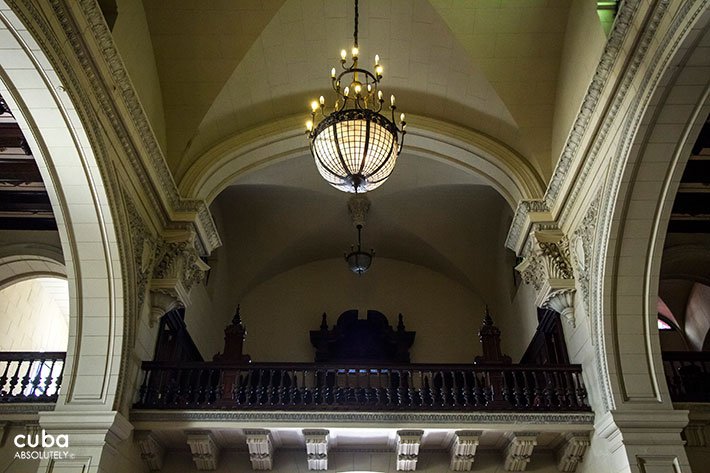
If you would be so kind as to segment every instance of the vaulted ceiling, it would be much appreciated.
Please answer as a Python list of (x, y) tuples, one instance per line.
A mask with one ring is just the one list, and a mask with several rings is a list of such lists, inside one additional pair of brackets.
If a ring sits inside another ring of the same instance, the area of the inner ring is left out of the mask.
[[(383, 90), (397, 94), (402, 111), (443, 120), (484, 132), (521, 153), (545, 178), (551, 173), (552, 131), (561, 59), (571, 2), (564, 0), (517, 1), (485, 0), (457, 1), (443, 0), (364, 0), (360, 6), (360, 50), (364, 58), (379, 54), (385, 67)], [(161, 95), (167, 159), (178, 181), (198, 156), (227, 137), (248, 128), (294, 114), (306, 115), (309, 99), (328, 92), (330, 67), (337, 64), (339, 51), (352, 43), (353, 3), (345, 0), (177, 1), (142, 0)], [(122, 39), (133, 48), (142, 47)]]

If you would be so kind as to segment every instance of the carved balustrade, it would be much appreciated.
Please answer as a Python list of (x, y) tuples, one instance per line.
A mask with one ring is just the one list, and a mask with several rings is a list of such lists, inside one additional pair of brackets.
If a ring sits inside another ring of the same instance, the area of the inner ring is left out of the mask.
[(144, 373), (138, 400), (134, 407), (140, 409), (327, 410), (447, 410), (456, 411), (479, 410), (510, 411), (589, 411), (580, 365), (551, 366), (507, 365), (467, 365), (419, 364), (401, 365), (297, 363), (265, 363), (233, 364), (214, 362), (169, 363), (165, 362), (144, 362), (142, 366)]
[(65, 356), (65, 352), (0, 352), (0, 403), (53, 402), (57, 400), (62, 380)]

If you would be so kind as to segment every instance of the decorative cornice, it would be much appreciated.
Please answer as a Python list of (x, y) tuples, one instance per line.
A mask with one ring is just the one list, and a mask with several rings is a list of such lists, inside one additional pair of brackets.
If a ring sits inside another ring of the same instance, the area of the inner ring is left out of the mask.
[(510, 426), (525, 424), (544, 425), (565, 425), (576, 426), (585, 425), (591, 427), (594, 421), (594, 414), (590, 412), (566, 413), (532, 413), (484, 412), (460, 413), (436, 412), (429, 413), (419, 412), (297, 412), (275, 411), (250, 412), (238, 411), (172, 411), (150, 410), (133, 410), (130, 417), (132, 422), (175, 422), (238, 423), (263, 425), (265, 422), (275, 426), (279, 423), (317, 424), (328, 423), (332, 424), (340, 422), (358, 424), (377, 425), (387, 423), (422, 426), (431, 425), (459, 425), (463, 427), (473, 424), (492, 424)]
[[(564, 148), (555, 168), (545, 196), (545, 201), (550, 208), (554, 207), (565, 182), (568, 178), (573, 162), (580, 151), (580, 146), (589, 128), (591, 119), (600, 101), (603, 89), (606, 85), (629, 32), (634, 17), (642, 2), (638, 0), (626, 0), (620, 6), (603, 52), (574, 123), (571, 128)], [(622, 86), (616, 95), (608, 116), (604, 120), (606, 126), (602, 128), (597, 142), (603, 141), (625, 97), (624, 91), (629, 87), (627, 83), (625, 88)], [(589, 166), (593, 160), (587, 158), (584, 163)], [(632, 74), (636, 72), (634, 68)]]
[[(204, 201), (181, 199), (173, 178), (124, 65), (117, 50), (110, 31), (97, 2), (93, 0), (80, 0), (77, 7), (67, 4), (65, 0), (51, 0), (51, 6), (61, 25), (91, 87), (93, 93), (121, 143), (125, 155), (155, 209), (160, 210), (159, 214), (163, 228), (193, 226), (201, 239), (200, 245), (207, 254), (221, 244), (215, 225)], [(78, 10), (88, 25), (85, 29), (79, 30), (70, 12), (74, 9)], [(90, 35), (96, 43), (100, 56), (90, 50), (85, 35)], [(129, 122), (124, 121), (125, 114), (120, 111), (116, 103), (116, 97), (120, 98)], [(100, 58), (110, 74), (106, 77), (96, 62)], [(106, 82), (109, 77), (115, 87), (112, 94)], [(74, 72), (65, 62), (65, 71), (70, 74)], [(76, 86), (75, 91), (83, 90)]]

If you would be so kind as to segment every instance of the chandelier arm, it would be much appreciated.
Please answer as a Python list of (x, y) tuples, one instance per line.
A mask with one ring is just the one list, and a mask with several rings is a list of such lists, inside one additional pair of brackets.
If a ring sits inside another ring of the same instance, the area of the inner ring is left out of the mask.
[(335, 143), (335, 147), (337, 152), (338, 157), (343, 167), (343, 170), (349, 174), (347, 175), (352, 175), (349, 168), (346, 163), (342, 154), (339, 139), (338, 140), (337, 124), (332, 125), (333, 131), (333, 135)]
[[(393, 140), (393, 144), (390, 148), (386, 158), (382, 160), (382, 161), (367, 177), (368, 181), (371, 176), (376, 175), (389, 161), (392, 157), (392, 153), (394, 146), (397, 146), (397, 137), (395, 134), (395, 139)], [(373, 181), (368, 182), (378, 182), (384, 179)], [(390, 175), (388, 173), (387, 177)], [(390, 173), (391, 175), (391, 170)]]
[(366, 132), (365, 136), (368, 138), (365, 141), (365, 143), (361, 160), (360, 167), (357, 173), (362, 175), (363, 170), (366, 163), (366, 159), (369, 148), (370, 140), (370, 135), (371, 121), (366, 119)]
[(321, 158), (319, 154), (314, 151), (312, 143), (311, 145), (311, 152), (316, 158), (323, 168), (337, 179), (341, 179), (341, 176), (330, 168)]

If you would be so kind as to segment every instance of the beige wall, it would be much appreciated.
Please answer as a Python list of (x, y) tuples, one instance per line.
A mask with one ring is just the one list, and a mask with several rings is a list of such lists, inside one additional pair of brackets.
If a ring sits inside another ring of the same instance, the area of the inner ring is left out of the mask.
[(576, 118), (590, 82), (594, 74), (606, 42), (606, 38), (596, 10), (596, 2), (585, 0), (573, 0), (570, 9), (561, 59), (553, 121), (551, 155), (553, 169), (559, 158), (567, 139), (573, 122)]
[[(51, 279), (38, 278), (19, 282), (0, 290), (0, 347), (0, 351), (66, 351), (68, 338), (68, 313), (66, 309), (68, 302), (68, 289), (66, 281)], [(64, 288), (63, 301), (61, 295), (53, 295), (46, 283), (55, 282), (54, 287), (60, 289)]]
[[(396, 473), (395, 452), (351, 452), (331, 451), (328, 455), (328, 471), (345, 472)], [(307, 471), (305, 451), (289, 449), (275, 451), (272, 473), (298, 473)], [(449, 467), (450, 455), (444, 451), (420, 450), (416, 471), (431, 473), (446, 473), (450, 471)], [(243, 472), (252, 471), (247, 452), (229, 452), (223, 454), (216, 471), (223, 473), (236, 471)], [(476, 453), (473, 469), (478, 472), (487, 473), (496, 473), (502, 471), (502, 454), (498, 451), (480, 451)], [(180, 453), (175, 452), (166, 456), (163, 470), (176, 473), (197, 471), (188, 452)], [(550, 452), (536, 452), (528, 466), (526, 471), (542, 473), (558, 472)]]
[(166, 142), (165, 121), (163, 113), (163, 102), (160, 84), (153, 51), (152, 43), (143, 6), (141, 0), (117, 0), (118, 14), (112, 33), (114, 41), (121, 56), (157, 139), (164, 152), (166, 148)]
[(471, 362), (480, 351), (477, 333), (481, 323), (484, 305), (478, 295), (434, 272), (420, 266), (389, 259), (376, 259), (371, 271), (360, 277), (348, 271), (343, 260), (334, 258), (308, 264), (282, 274), (262, 284), (249, 293), (242, 303), (242, 317), (248, 329), (248, 334), (245, 348), (254, 361), (314, 361), (314, 350), (309, 341), (309, 330), (318, 330), (323, 312), (327, 312), (329, 328), (333, 326), (342, 312), (351, 309), (359, 309), (359, 318), (365, 318), (367, 309), (378, 310), (386, 315), (391, 325), (396, 326), (398, 313), (403, 313), (406, 328), (418, 332), (411, 352), (412, 362)]

